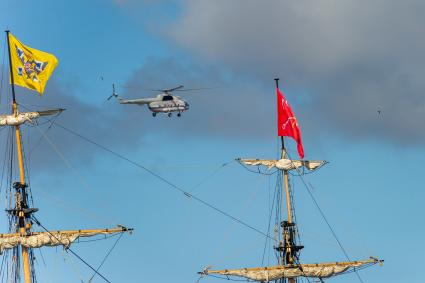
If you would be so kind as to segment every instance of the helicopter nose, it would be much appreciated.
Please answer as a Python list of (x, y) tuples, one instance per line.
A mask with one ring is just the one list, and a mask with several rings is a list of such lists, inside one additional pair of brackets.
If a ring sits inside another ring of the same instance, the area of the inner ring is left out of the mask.
[(189, 103), (185, 102), (185, 108), (188, 109), (189, 109)]

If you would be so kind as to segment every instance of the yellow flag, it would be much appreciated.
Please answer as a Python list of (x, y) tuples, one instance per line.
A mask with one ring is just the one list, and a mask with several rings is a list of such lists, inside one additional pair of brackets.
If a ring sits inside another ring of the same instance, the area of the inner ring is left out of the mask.
[(43, 92), (47, 81), (53, 72), (58, 63), (58, 61), (54, 55), (26, 46), (16, 39), (13, 35), (9, 34), (9, 40), (11, 56), (11, 62), (13, 69), (12, 69), (14, 84), (31, 89), (36, 90), (41, 95)]

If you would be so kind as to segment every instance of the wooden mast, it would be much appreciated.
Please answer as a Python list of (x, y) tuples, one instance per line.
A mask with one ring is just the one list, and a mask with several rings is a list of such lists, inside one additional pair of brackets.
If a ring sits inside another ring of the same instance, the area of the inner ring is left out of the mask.
[[(26, 201), (27, 197), (26, 192), (25, 174), (23, 162), (22, 146), (20, 129), (19, 125), (15, 125), (15, 132), (16, 144), (18, 159), (18, 163), (20, 178), (19, 186), (16, 186), (17, 193), (16, 200), (16, 206), (15, 211), (17, 212), (18, 222), (18, 231), (21, 236), (26, 235), (30, 230), (31, 226), (30, 222), (26, 223), (26, 216), (23, 209), (26, 208)], [(9, 30), (6, 30), (8, 49), (9, 61), (12, 96), (13, 100), (12, 105), (12, 110), (15, 117), (18, 115), (18, 111), (15, 94), (14, 83), (13, 69), (11, 57), (11, 52), (9, 36)], [(21, 246), (21, 253), (23, 266), (24, 280), (25, 283), (31, 283), (31, 267), (29, 257), (28, 248)]]
[[(284, 190), (285, 188), (286, 199), (287, 219), (288, 223), (292, 223), (292, 212), (290, 198), (289, 184), (288, 177), (288, 170), (283, 170)], [(286, 151), (284, 142), (284, 138), (285, 137), (281, 136), (281, 159), (285, 159), (286, 157)], [(275, 80), (276, 84), (276, 88), (280, 88), (278, 83), (279, 79), (277, 77)]]
[[(282, 230), (281, 257), (280, 262), (282, 265), (289, 264), (293, 264), (294, 260), (292, 252), (292, 248), (293, 239), (291, 239), (292, 235), (284, 226), (293, 226), (292, 216), (291, 197), (289, 187), (289, 176), (288, 170), (283, 170), (283, 188), (285, 192), (286, 205), (287, 215), (287, 223), (282, 222), (283, 232)], [(285, 137), (281, 136), (281, 159), (286, 159), (287, 156), (285, 147), (284, 138)], [(275, 78), (276, 86), (277, 90), (279, 87), (279, 78)], [(294, 278), (289, 278), (287, 283), (294, 283), (296, 282)]]

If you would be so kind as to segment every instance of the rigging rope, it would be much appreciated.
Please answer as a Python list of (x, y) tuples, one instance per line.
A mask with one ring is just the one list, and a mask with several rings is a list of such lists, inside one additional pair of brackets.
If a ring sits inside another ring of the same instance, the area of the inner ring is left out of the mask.
[(217, 168), (210, 174), (202, 179), (201, 181), (196, 184), (190, 189), (190, 193), (194, 193), (192, 192), (204, 183), (209, 179), (215, 175), (221, 170), (225, 167), (233, 162), (234, 161), (232, 161), (221, 164), (218, 168)]
[(165, 178), (144, 166), (128, 158), (123, 155), (112, 150), (72, 130), (62, 125), (57, 122), (52, 122), (56, 125), (66, 131), (92, 144), (105, 151), (110, 153), (115, 156), (145, 171), (168, 185), (175, 190), (179, 191), (187, 197), (193, 199), (206, 206), (225, 216), (230, 219), (237, 222), (242, 225), (268, 238), (274, 239), (267, 234), (245, 222), (239, 219), (211, 204), (207, 202), (193, 194), (189, 193)]
[[(88, 189), (92, 189), (91, 188), (88, 183), (85, 179), (71, 164), (60, 151), (59, 149), (47, 135), (47, 132), (51, 129), (53, 125), (53, 120), (60, 114), (56, 114), (53, 118), (47, 119), (47, 121), (43, 123), (33, 123), (35, 124), (31, 127), (35, 127), (41, 134), (39, 139), (34, 146), (30, 149), (29, 153), (30, 157), (33, 151), (39, 144), (43, 138), (46, 139), (49, 144), (62, 161), (71, 169), (80, 180), (82, 185)], [(87, 210), (80, 207), (73, 206), (75, 207), (74, 212), (77, 208), (77, 211), (85, 216), (89, 216), (94, 219), (98, 220), (102, 220), (102, 222), (107, 223), (104, 218), (97, 214), (95, 214)], [(66, 207), (69, 209), (70, 205), (66, 203), (62, 200), (57, 199), (52, 195), (42, 190), (38, 192), (41, 192), (46, 196), (54, 200), (54, 205), (59, 205), (59, 203), (64, 204), (60, 207)], [(41, 131), (40, 126), (49, 123), (50, 123), (47, 129), (43, 132)], [(27, 110), (32, 111), (29, 108), (22, 105), (21, 106)], [(30, 189), (30, 197), (32, 202), (32, 192)], [(0, 190), (1, 193), (1, 187)]]
[[(276, 197), (277, 193), (277, 190), (274, 190), (273, 199), (271, 203), (271, 205), (269, 217), (267, 233), (270, 233), (271, 220), (272, 218), (274, 207)], [(268, 246), (269, 239), (267, 237), (265, 242), (262, 259), (261, 264), (262, 266), (264, 263), (265, 255), (267, 246)], [(269, 175), (268, 179), (269, 185), (268, 183), (269, 191), (269, 196), (270, 194), (270, 179), (271, 177)], [(270, 195), (269, 197), (269, 202), (270, 200)]]
[[(186, 196), (193, 199), (223, 215), (256, 232), (266, 237), (266, 238), (273, 239), (271, 236), (235, 217), (220, 209), (209, 203), (186, 191), (169, 181), (160, 175), (140, 164), (108, 148), (72, 130), (67, 128), (59, 123), (53, 121), (52, 124), (54, 124), (66, 131), (104, 150), (119, 158), (124, 160), (137, 167), (145, 171), (167, 184), (174, 189), (182, 193)], [(351, 261), (346, 251), (337, 237), (335, 232), (328, 221), (311, 191), (307, 184), (303, 178), (302, 173), (298, 168), (296, 168), (303, 183), (312, 199), (329, 228), (332, 234), (336, 240), (342, 251), (348, 260)], [(69, 249), (71, 252), (87, 265), (97, 274), (102, 277), (105, 281), (110, 282), (100, 274), (93, 268), (81, 258), (71, 250)], [(361, 283), (363, 281), (358, 273), (356, 269), (353, 269)], [(38, 223), (37, 224), (46, 229)]]
[[(39, 146), (45, 134), (46, 136), (47, 134), (47, 133), (52, 127), (53, 123), (50, 124), (50, 125), (44, 132), (30, 149), (29, 152), (30, 157), (31, 155), (35, 149)], [(36, 125), (39, 126), (41, 125)]]
[(269, 176), (274, 174), (278, 172), (280, 170), (275, 170), (269, 173), (265, 172), (268, 171), (270, 170), (268, 169), (267, 168), (264, 172), (260, 170), (260, 165), (257, 166), (257, 171), (250, 169), (251, 168), (241, 162), (240, 158), (238, 158), (234, 160), (236, 161), (244, 168), (248, 171), (254, 173), (258, 174), (265, 175)]
[[(4, 179), (8, 172), (6, 172), (7, 165), (8, 159), (8, 153), (7, 155), (8, 149), (8, 139), (6, 139), (5, 147), (5, 151), (3, 163), (1, 176), (0, 183), (0, 195), (3, 187), (3, 183)], [(6, 189), (5, 187), (5, 191), (6, 193)], [(7, 181), (6, 182), (7, 184)]]
[(38, 128), (40, 127), (35, 127), (45, 139), (53, 149), (56, 153), (69, 168), (77, 175), (82, 183), (88, 188), (90, 188), (89, 184), (88, 183), (82, 175), (78, 173), (78, 172), (72, 165), (65, 157), (60, 151), (57, 146), (53, 143), (47, 135)]
[[(238, 250), (235, 245), (232, 251), (224, 249), (224, 253), (222, 247), (228, 242), (232, 235), (234, 235), (233, 231), (233, 227), (238, 223), (232, 221), (231, 223), (220, 236), (222, 236), (215, 241), (216, 247), (217, 248), (213, 248), (210, 257), (214, 257), (215, 254), (220, 254), (220, 259), (231, 258), (239, 258), (245, 255), (244, 253), (253, 250), (247, 247), (257, 246), (251, 243), (258, 240), (251, 241), (248, 243), (246, 243), (242, 246), (238, 245)], [(249, 209), (251, 210), (253, 206), (252, 203), (258, 198), (256, 197), (260, 190), (259, 191), (256, 184), (251, 187), (256, 188), (249, 195), (245, 200), (245, 201), (240, 203), (240, 209), (237, 210), (241, 215), (245, 215), (245, 212)], [(259, 178), (258, 180), (259, 184), (263, 180)], [(265, 237), (266, 240), (270, 238)]]
[[(303, 177), (298, 168), (296, 168), (296, 169), (300, 175), (299, 176), (307, 191), (325, 222), (330, 230), (333, 236), (337, 242), (341, 250), (349, 262), (351, 260), (342, 244), (336, 234), (334, 230), (327, 219), (325, 215), (314, 196), (310, 188), (307, 184)], [(353, 269), (357, 276), (360, 282), (364, 283), (364, 282), (358, 273), (356, 268)], [(292, 161), (292, 160), (291, 156), (287, 153), (290, 160)]]
[[(97, 272), (102, 267), (104, 263), (111, 253), (114, 248), (115, 248), (119, 241), (122, 237), (124, 234), (125, 233), (121, 233), (119, 237), (117, 239), (114, 244), (110, 249), (96, 270)], [(88, 283), (91, 283), (96, 274), (95, 272), (88, 281)]]
[[(82, 262), (92, 270), (98, 275), (105, 281), (109, 283), (112, 283), (107, 278), (100, 273), (86, 261), (82, 258), (69, 247), (68, 247), (64, 250), (69, 251), (75, 256)], [(39, 222), (37, 218), (33, 215), (31, 217), (38, 226), (39, 226), (54, 238), (59, 242), (61, 242), (61, 241)]]
[[(59, 198), (48, 192), (43, 190), (44, 189), (37, 188), (38, 195), (46, 199), (51, 202), (50, 203), (59, 207), (62, 209), (67, 210), (73, 213), (73, 214), (77, 213), (82, 216), (98, 221), (100, 221), (106, 225), (110, 225), (111, 221), (111, 219), (109, 218), (104, 217), (104, 216), (93, 212), (89, 210), (82, 207), (75, 205), (77, 204), (67, 202), (65, 199)], [(85, 241), (78, 241), (81, 242), (87, 242)], [(114, 221), (116, 219), (112, 219)]]
[(74, 262), (72, 258), (69, 254), (70, 253), (65, 252), (65, 250), (62, 250), (63, 258), (64, 262), (69, 261), (71, 268), (75, 275), (75, 276), (79, 278), (79, 281), (83, 283), (84, 282), (82, 274), (80, 270)]

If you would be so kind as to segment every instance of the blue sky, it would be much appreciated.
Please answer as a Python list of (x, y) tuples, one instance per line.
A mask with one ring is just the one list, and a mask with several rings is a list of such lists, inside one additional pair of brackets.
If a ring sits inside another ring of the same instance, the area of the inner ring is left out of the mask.
[[(424, 193), (421, 177), (425, 139), (422, 129), (425, 113), (422, 76), (424, 72), (422, 18), (423, 4), (413, 1), (403, 3), (379, 1), (361, 5), (356, 2), (319, 1), (313, 4), (306, 1), (268, 1), (260, 5), (255, 1), (176, 1), (95, 0), (70, 2), (42, 1), (20, 4), (2, 0), (0, 26), (8, 29), (25, 44), (55, 54), (60, 63), (42, 96), (17, 88), (18, 102), (31, 108), (58, 106), (68, 108), (56, 121), (140, 163), (179, 186), (262, 231), (267, 230), (271, 194), (277, 177), (251, 174), (232, 160), (237, 157), (272, 158), (277, 155), (274, 79), (277, 75), (301, 125), (306, 158), (329, 160), (329, 164), (317, 172), (306, 176), (320, 205), (351, 258), (360, 259), (376, 256), (385, 259), (385, 265), (360, 272), (364, 282), (423, 282), (419, 272), (425, 250), (423, 208)], [(112, 282), (197, 282), (196, 272), (209, 265), (219, 268), (260, 266), (265, 242), (264, 237), (196, 202), (149, 174), (72, 135), (57, 126), (40, 125), (68, 162), (63, 161), (35, 127), (24, 127), (24, 140), (31, 167), (29, 176), (39, 219), (50, 229), (63, 229), (105, 227), (121, 224), (136, 228), (135, 232), (122, 238), (100, 271)], [(297, 217), (304, 249), (301, 257), (304, 262), (337, 261), (345, 258), (299, 179), (293, 178)], [(169, 87), (183, 84), (187, 87), (215, 87), (211, 90), (185, 96), (192, 108), (180, 118), (152, 117), (148, 109), (103, 102), (110, 95), (112, 82), (117, 84), (121, 95), (132, 98), (152, 95), (141, 89)], [(39, 282), (87, 282), (92, 273), (74, 257), (57, 248), (46, 249), (37, 255), (36, 266)], [(111, 240), (77, 244), (72, 247), (87, 261), (97, 267), (115, 241)], [(0, 94), (1, 109), (8, 109), (9, 89), (4, 77)], [(355, 275), (350, 274), (328, 282), (360, 282)], [(5, 150), (6, 131), (1, 131), (1, 155)], [(297, 155), (294, 143), (288, 142), (291, 156)], [(270, 247), (265, 258), (274, 263)], [(200, 282), (220, 282), (213, 278), (204, 278)], [(6, 221), (0, 221), (3, 232), (7, 229)], [(399, 268), (407, 259), (409, 268)], [(0, 50), (3, 55), (5, 46), (2, 39)], [(103, 282), (98, 276), (92, 282)], [(401, 19), (394, 25), (394, 17)]]

